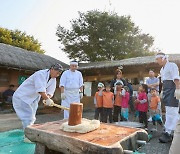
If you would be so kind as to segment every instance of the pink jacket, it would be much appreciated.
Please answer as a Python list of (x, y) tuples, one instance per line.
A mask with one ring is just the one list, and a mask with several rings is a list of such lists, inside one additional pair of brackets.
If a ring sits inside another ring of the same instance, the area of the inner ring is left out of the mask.
[(123, 95), (122, 98), (122, 102), (121, 107), (124, 108), (128, 108), (129, 100), (130, 96), (129, 92), (126, 92), (124, 97)]

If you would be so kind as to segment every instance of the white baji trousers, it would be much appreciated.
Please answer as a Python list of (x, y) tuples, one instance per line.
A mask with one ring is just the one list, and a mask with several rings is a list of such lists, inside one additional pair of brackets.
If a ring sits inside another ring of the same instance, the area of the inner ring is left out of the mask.
[(36, 117), (35, 117), (38, 106), (38, 102), (36, 99), (33, 103), (32, 101), (32, 104), (28, 104), (23, 101), (19, 98), (15, 96), (13, 96), (13, 106), (15, 110), (17, 115), (22, 122), (23, 128), (24, 129), (28, 126), (34, 124), (34, 123), (36, 119)]
[(165, 122), (165, 131), (169, 133), (170, 135), (174, 129), (175, 131), (175, 128), (179, 119), (179, 115), (178, 110), (179, 112), (179, 107), (175, 107), (165, 106), (166, 111), (165, 115), (166, 119)]

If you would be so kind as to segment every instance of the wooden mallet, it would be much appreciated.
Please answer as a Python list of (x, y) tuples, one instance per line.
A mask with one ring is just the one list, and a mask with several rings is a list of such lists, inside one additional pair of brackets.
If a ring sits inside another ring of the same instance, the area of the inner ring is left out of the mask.
[[(70, 113), (69, 114), (68, 125), (73, 126), (80, 124), (81, 124), (82, 117), (83, 105), (82, 103), (72, 103), (70, 104), (70, 108), (65, 107), (54, 103), (50, 106), (52, 106), (65, 110), (69, 110)], [(45, 100), (43, 100), (43, 104), (45, 104)]]
[(70, 110), (68, 122), (68, 125), (73, 126), (80, 124), (81, 124), (82, 117), (83, 105), (82, 103), (71, 103), (70, 106)]

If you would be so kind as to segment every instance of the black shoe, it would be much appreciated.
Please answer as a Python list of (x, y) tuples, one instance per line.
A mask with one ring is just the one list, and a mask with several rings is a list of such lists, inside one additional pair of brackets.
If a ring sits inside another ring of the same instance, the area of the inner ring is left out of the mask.
[(158, 122), (158, 124), (162, 126), (162, 124), (163, 124), (161, 120), (156, 121)]
[(167, 143), (172, 141), (172, 136), (166, 132), (164, 133), (163, 133), (161, 137), (159, 139), (160, 142), (163, 143)]
[(154, 126), (156, 124), (155, 120), (152, 120)]

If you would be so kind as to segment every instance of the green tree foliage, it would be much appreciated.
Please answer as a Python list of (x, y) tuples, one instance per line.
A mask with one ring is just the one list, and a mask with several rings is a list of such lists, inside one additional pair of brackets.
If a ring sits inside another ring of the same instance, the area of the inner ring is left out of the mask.
[(41, 44), (37, 41), (39, 40), (34, 39), (34, 37), (26, 34), (25, 32), (22, 32), (18, 30), (10, 30), (3, 28), (0, 27), (0, 43), (8, 44), (14, 46), (18, 47), (31, 51), (43, 54), (45, 53), (45, 51), (41, 49)]
[(70, 59), (77, 59), (80, 61), (91, 61), (89, 62), (108, 60), (117, 60), (134, 57), (151, 55), (155, 53), (151, 51), (151, 49), (154, 41), (152, 37), (148, 34), (142, 33), (140, 29), (132, 22), (130, 16), (118, 16), (116, 13), (102, 12), (95, 10), (84, 13), (79, 12), (79, 18), (71, 21), (71, 26), (72, 26), (70, 30), (66, 29), (60, 25), (58, 25), (56, 35), (58, 36), (58, 40), (61, 44), (60, 48), (66, 53), (67, 53)]

